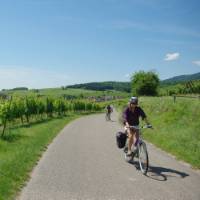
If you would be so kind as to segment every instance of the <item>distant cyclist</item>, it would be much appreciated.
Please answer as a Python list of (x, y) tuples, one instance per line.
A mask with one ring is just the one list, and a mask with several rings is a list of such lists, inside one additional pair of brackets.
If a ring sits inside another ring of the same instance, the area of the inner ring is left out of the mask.
[(125, 129), (128, 133), (128, 149), (127, 156), (131, 156), (131, 148), (132, 144), (135, 144), (136, 146), (136, 142), (139, 136), (139, 130), (137, 129), (130, 129), (126, 127), (133, 126), (139, 126), (139, 119), (140, 117), (144, 120), (147, 125), (151, 126), (148, 121), (145, 113), (142, 108), (138, 106), (138, 98), (136, 97), (131, 97), (129, 101), (129, 105), (125, 109), (123, 113), (123, 117), (125, 128)]
[(106, 108), (106, 118), (107, 120), (111, 120), (111, 114), (113, 111), (113, 109), (111, 105), (107, 105)]

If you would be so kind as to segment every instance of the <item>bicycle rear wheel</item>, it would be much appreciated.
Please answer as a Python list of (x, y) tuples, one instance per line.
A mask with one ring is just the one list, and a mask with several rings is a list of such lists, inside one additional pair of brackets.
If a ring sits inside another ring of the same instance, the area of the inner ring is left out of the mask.
[(110, 121), (111, 120), (110, 113), (106, 113), (106, 117), (105, 115), (106, 121)]
[(148, 154), (147, 150), (146, 145), (143, 141), (142, 143), (138, 144), (139, 154), (139, 164), (141, 172), (142, 172), (145, 176), (148, 170), (149, 164)]

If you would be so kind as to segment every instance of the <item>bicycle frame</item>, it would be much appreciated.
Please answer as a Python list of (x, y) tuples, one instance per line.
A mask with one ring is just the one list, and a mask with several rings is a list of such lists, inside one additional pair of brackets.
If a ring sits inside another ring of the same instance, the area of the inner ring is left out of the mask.
[(111, 119), (111, 113), (107, 112), (106, 111), (106, 116), (105, 116), (107, 121), (110, 121)]
[(126, 154), (128, 149), (127, 144), (127, 142), (124, 149), (125, 155), (125, 160), (128, 162), (132, 162), (134, 158), (134, 157), (138, 157), (139, 164), (141, 172), (142, 172), (145, 176), (148, 170), (149, 165), (149, 161), (147, 149), (146, 144), (143, 140), (142, 138), (142, 134), (141, 129), (146, 128), (153, 128), (149, 126), (140, 127), (136, 126), (131, 126), (127, 128), (131, 128), (139, 130), (139, 138), (138, 138), (135, 151), (133, 151), (133, 149), (134, 143), (131, 148), (132, 154), (129, 158)]

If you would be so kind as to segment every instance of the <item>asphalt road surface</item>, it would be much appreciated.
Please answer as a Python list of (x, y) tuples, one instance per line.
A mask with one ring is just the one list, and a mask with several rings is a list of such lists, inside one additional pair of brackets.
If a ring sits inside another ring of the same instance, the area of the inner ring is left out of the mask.
[(178, 161), (173, 157), (150, 144), (147, 144), (150, 162), (150, 169), (146, 176), (141, 174), (136, 161), (134, 165), (125, 162), (122, 150), (117, 148), (115, 138), (116, 131), (124, 130), (119, 123), (115, 112), (112, 116), (112, 121), (105, 121), (105, 114), (92, 115), (80, 118), (66, 126), (54, 140), (42, 157), (38, 164), (34, 169), (31, 175), (31, 178), (17, 199), (22, 200), (114, 200), (200, 200), (200, 173), (192, 169), (187, 165), (182, 162)]

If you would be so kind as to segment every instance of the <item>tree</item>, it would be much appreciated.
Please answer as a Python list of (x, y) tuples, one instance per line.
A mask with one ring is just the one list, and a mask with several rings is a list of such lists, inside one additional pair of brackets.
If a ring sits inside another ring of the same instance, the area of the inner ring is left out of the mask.
[(154, 96), (157, 95), (157, 89), (159, 85), (159, 79), (157, 74), (151, 71), (147, 72), (141, 71), (134, 73), (131, 78), (131, 86), (133, 95), (139, 96), (140, 95)]

